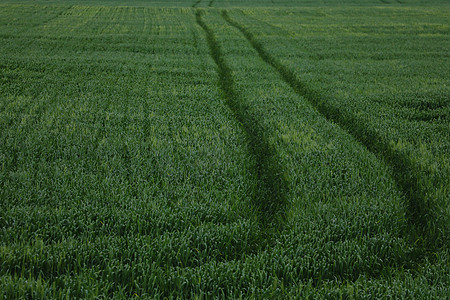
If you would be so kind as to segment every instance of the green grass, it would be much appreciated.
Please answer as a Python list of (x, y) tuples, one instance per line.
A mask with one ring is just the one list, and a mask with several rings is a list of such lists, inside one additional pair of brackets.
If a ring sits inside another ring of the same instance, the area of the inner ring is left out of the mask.
[(444, 1), (250, 1), (64, 1), (1, 1), (0, 7), (0, 299), (29, 298), (251, 298), (445, 298), (449, 292), (448, 230), (449, 218), (449, 107), (448, 92), (449, 5)]

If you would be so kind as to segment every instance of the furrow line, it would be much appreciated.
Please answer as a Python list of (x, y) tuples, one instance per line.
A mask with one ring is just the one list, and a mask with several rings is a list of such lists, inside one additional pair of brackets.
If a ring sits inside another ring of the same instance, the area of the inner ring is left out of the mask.
[(73, 5), (71, 5), (64, 10), (60, 12), (54, 16), (48, 19), (41, 23), (37, 24), (36, 24), (30, 28), (35, 28), (44, 26), (52, 21), (56, 19), (73, 8)]
[(412, 228), (409, 233), (411, 240), (416, 242), (419, 257), (424, 252), (434, 251), (439, 245), (439, 235), (433, 223), (430, 203), (425, 196), (425, 192), (419, 186), (419, 179), (417, 175), (417, 168), (409, 157), (394, 149), (390, 146), (388, 142), (373, 129), (363, 125), (364, 121), (350, 113), (324, 100), (324, 97), (317, 91), (311, 88), (304, 82), (298, 79), (294, 72), (293, 72), (268, 53), (259, 41), (254, 37), (252, 33), (236, 21), (230, 18), (227, 12), (223, 9), (222, 16), (226, 22), (241, 32), (256, 51), (262, 60), (274, 68), (285, 82), (299, 95), (305, 98), (323, 117), (339, 126), (354, 137), (357, 141), (363, 145), (379, 159), (385, 162), (386, 165), (390, 167), (394, 179), (399, 189), (405, 196), (408, 215), (408, 221)]
[(258, 122), (248, 111), (247, 107), (243, 105), (233, 87), (234, 84), (231, 70), (225, 62), (220, 45), (217, 41), (213, 32), (202, 19), (202, 10), (196, 10), (196, 23), (204, 30), (211, 55), (218, 68), (219, 81), (218, 85), (223, 94), (224, 101), (229, 108), (245, 134), (249, 150), (254, 162), (254, 170), (257, 181), (255, 189), (252, 196), (252, 205), (257, 209), (259, 216), (263, 243), (262, 247), (265, 247), (276, 233), (283, 229), (285, 210), (285, 194), (287, 190), (287, 186), (281, 175), (281, 169), (276, 160), (272, 149), (266, 140), (262, 126)]

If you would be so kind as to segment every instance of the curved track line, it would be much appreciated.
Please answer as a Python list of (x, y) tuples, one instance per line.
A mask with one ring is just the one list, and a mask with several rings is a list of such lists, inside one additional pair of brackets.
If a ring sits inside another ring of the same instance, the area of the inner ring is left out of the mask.
[[(277, 71), (285, 82), (299, 95), (303, 97), (323, 116), (328, 120), (337, 124), (351, 135), (377, 157), (385, 162), (391, 168), (394, 179), (398, 187), (403, 193), (407, 201), (407, 209), (411, 226), (410, 237), (413, 241), (421, 241), (417, 248), (419, 257), (424, 252), (433, 251), (438, 243), (438, 238), (433, 229), (433, 222), (431, 215), (430, 204), (425, 197), (425, 193), (418, 184), (419, 180), (416, 167), (409, 157), (392, 148), (387, 141), (374, 130), (364, 125), (364, 122), (350, 113), (328, 102), (323, 100), (325, 98), (317, 91), (312, 89), (305, 83), (298, 79), (295, 73), (281, 63), (267, 52), (260, 42), (254, 37), (252, 33), (236, 21), (232, 20), (224, 9), (222, 15), (226, 22), (237, 29), (241, 32), (263, 60)], [(427, 235), (431, 231), (432, 235)]]
[(264, 135), (262, 127), (254, 117), (248, 112), (248, 108), (242, 104), (238, 96), (233, 87), (234, 84), (231, 70), (226, 64), (223, 57), (222, 51), (215, 37), (213, 32), (205, 23), (202, 18), (202, 14), (201, 10), (196, 10), (196, 23), (204, 30), (211, 55), (218, 68), (219, 78), (219, 87), (223, 93), (223, 97), (227, 106), (228, 106), (245, 134), (248, 144), (249, 150), (254, 160), (254, 170), (257, 180), (257, 185), (253, 194), (252, 201), (258, 212), (262, 229), (263, 247), (265, 247), (270, 241), (275, 232), (279, 232), (282, 229), (286, 203), (285, 198), (285, 194), (287, 190), (287, 185), (281, 175), (281, 169), (277, 163), (273, 152)]
[(196, 8), (197, 6), (198, 5), (199, 5), (202, 0), (197, 0), (192, 6), (192, 8)]
[(56, 19), (62, 15), (67, 12), (71, 9), (72, 9), (73, 5), (71, 5), (64, 10), (60, 12), (54, 16), (42, 22), (43, 23), (36, 24), (30, 27), (30, 29), (44, 26), (52, 21)]

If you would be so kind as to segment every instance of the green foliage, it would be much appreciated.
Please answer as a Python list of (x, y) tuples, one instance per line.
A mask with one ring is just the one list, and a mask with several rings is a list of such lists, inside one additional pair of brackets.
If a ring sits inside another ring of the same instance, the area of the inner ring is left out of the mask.
[(120, 1), (74, 2), (69, 1), (0, 3), (0, 299), (99, 298), (325, 298), (446, 298), (450, 279), (448, 244), (449, 111), (447, 53), (448, 46), (447, 5), (424, 6), (424, 1), (303, 1), (239, 1), (239, 5), (232, 1), (134, 1), (125, 7)]

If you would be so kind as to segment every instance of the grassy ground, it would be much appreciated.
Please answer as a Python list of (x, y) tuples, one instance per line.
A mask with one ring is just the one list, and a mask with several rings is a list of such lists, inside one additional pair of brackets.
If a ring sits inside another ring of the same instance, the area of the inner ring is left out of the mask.
[(183, 298), (338, 298), (445, 298), (449, 291), (448, 233), (449, 217), (449, 105), (448, 90), (449, 6), (443, 1), (302, 1), (189, 1), (107, 1), (85, 2), (75, 1), (0, 2), (0, 298), (94, 298), (98, 297)]

